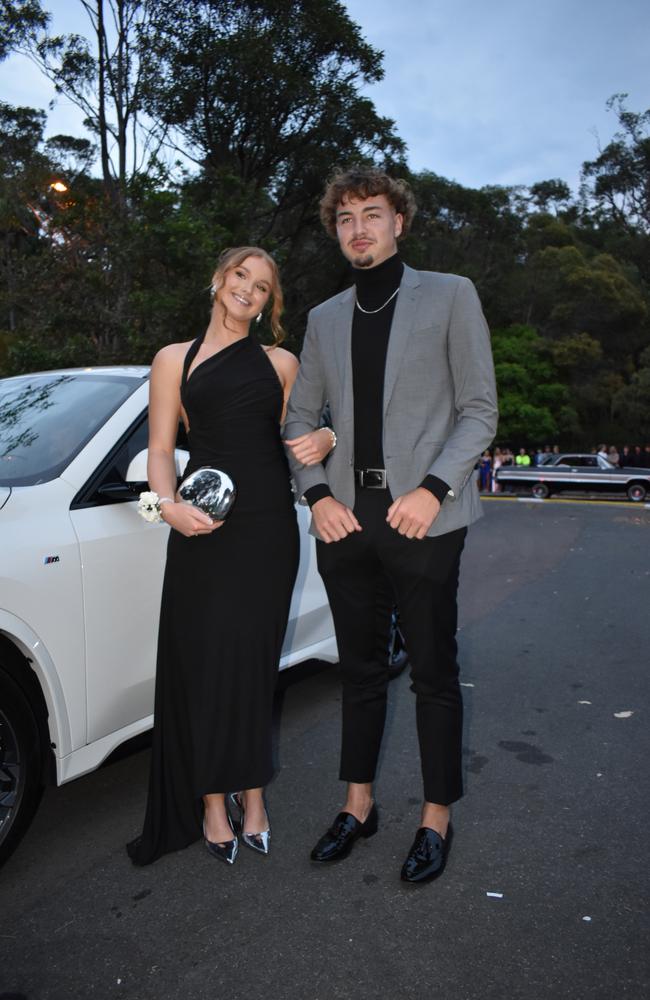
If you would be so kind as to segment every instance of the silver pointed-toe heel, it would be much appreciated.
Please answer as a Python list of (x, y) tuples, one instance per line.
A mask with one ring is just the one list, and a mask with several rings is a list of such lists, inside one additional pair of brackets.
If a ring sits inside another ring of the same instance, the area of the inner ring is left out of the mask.
[(204, 843), (210, 855), (228, 864), (234, 864), (237, 857), (239, 845), (237, 834), (232, 819), (228, 810), (226, 810), (228, 821), (235, 838), (221, 843), (209, 841), (205, 833), (205, 819), (203, 825)]
[(270, 844), (271, 834), (270, 827), (263, 831), (254, 833), (247, 833), (244, 831), (245, 815), (245, 810), (239, 793), (230, 793), (229, 798), (229, 803), (239, 811), (239, 820), (240, 832), (243, 843), (251, 849), (263, 855), (268, 855), (270, 850)]
[(261, 854), (268, 855), (270, 850), (270, 828), (265, 829), (267, 830), (257, 833), (249, 833), (242, 832), (242, 838), (245, 845)]

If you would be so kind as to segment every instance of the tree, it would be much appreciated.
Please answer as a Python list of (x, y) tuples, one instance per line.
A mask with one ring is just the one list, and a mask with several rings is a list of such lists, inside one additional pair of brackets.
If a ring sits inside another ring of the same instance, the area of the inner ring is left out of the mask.
[(600, 342), (591, 337), (586, 332), (581, 332), (551, 341), (548, 346), (554, 365), (564, 376), (564, 380), (568, 380), (577, 384), (588, 380), (598, 368), (603, 358), (603, 352)]
[(418, 206), (412, 233), (405, 245), (405, 254), (413, 266), (462, 274), (471, 278), (478, 287), (485, 311), (493, 325), (506, 325), (512, 322), (512, 282), (522, 251), (522, 221), (513, 208), (514, 190), (505, 187), (491, 186), (478, 190), (470, 189), (428, 171), (409, 176)]
[(335, 163), (401, 154), (404, 146), (393, 130), (393, 123), (377, 114), (371, 102), (358, 93), (359, 85), (382, 79), (381, 54), (364, 42), (357, 27), (337, 0), (214, 0), (180, 4), (175, 0), (161, 0), (152, 6), (149, 24), (141, 37), (148, 54), (143, 90), (146, 111), (175, 138), (177, 148), (196, 161), (208, 184), (217, 184), (226, 196), (233, 196), (242, 214), (239, 221), (249, 238), (289, 244), (306, 223), (311, 225), (323, 180)]
[[(0, 0), (10, 47), (29, 54), (62, 92), (82, 107), (99, 147), (101, 178), (90, 177), (91, 142), (58, 137), (40, 146), (44, 158), (66, 164), (69, 191), (50, 235), (39, 248), (41, 269), (28, 275), (34, 292), (19, 343), (12, 348), (12, 366), (68, 360), (86, 363), (145, 357), (188, 324), (202, 323), (205, 304), (202, 293), (220, 248), (240, 242), (261, 242), (274, 251), (283, 269), (289, 327), (297, 348), (305, 309), (339, 287), (343, 270), (338, 253), (321, 231), (316, 212), (324, 178), (335, 162), (401, 156), (404, 144), (359, 90), (359, 84), (382, 78), (381, 55), (369, 46), (337, 0), (179, 3), (120, 0), (79, 1), (92, 29), (93, 44), (79, 35), (51, 36), (48, 16), (37, 1), (22, 3)], [(150, 159), (148, 172), (127, 166), (126, 146), (141, 117), (145, 95), (151, 131), (161, 143), (171, 129), (178, 149), (194, 157), (199, 170), (176, 184)]]
[(139, 57), (138, 39), (146, 29), (149, 5), (145, 0), (79, 0), (79, 5), (87, 16), (93, 39), (93, 47), (85, 36), (78, 34), (54, 36), (49, 33), (51, 16), (43, 10), (39, 0), (0, 0), (0, 27), (5, 33), (4, 55), (13, 49), (27, 55), (53, 83), (57, 92), (72, 101), (85, 115), (85, 125), (98, 140), (102, 180), (106, 193), (121, 213), (127, 211), (127, 190), (129, 179), (143, 169), (150, 155), (146, 142), (142, 157), (139, 148), (140, 79), (142, 70)]
[(548, 212), (553, 208), (556, 215), (561, 210), (566, 208), (572, 200), (571, 191), (567, 183), (559, 179), (553, 179), (538, 182), (530, 186), (529, 190), (530, 200), (537, 209), (542, 212)]
[(562, 337), (584, 332), (597, 339), (622, 364), (640, 348), (646, 336), (645, 324), (648, 316), (648, 308), (641, 288), (624, 266), (608, 254), (592, 254), (578, 246), (548, 246), (534, 253), (529, 260), (528, 274), (529, 314), (531, 322), (549, 337)]
[(389, 120), (378, 115), (371, 101), (359, 93), (360, 86), (383, 78), (382, 55), (363, 40), (360, 31), (337, 0), (217, 0), (180, 4), (162, 0), (155, 5), (145, 39), (148, 60), (143, 92), (144, 108), (180, 151), (194, 159), (199, 171), (183, 188), (184, 199), (232, 235), (233, 243), (260, 243), (274, 252), (282, 271), (290, 346), (299, 349), (307, 309), (340, 289), (347, 271), (332, 241), (322, 232), (317, 213), (324, 181), (335, 166), (364, 161), (401, 162), (404, 146)]
[(637, 229), (650, 236), (650, 109), (643, 112), (633, 112), (627, 109), (625, 102), (627, 94), (621, 93), (612, 96), (607, 103), (608, 109), (616, 114), (620, 128), (595, 160), (583, 163), (582, 173), (585, 195), (591, 198), (600, 213), (623, 228)]
[(613, 414), (619, 418), (624, 425), (630, 440), (645, 441), (650, 441), (650, 346), (641, 353), (639, 369), (631, 375), (630, 383), (618, 389), (613, 398)]
[(38, 33), (46, 30), (51, 16), (43, 10), (38, 0), (0, 0), (0, 61), (4, 60), (12, 51), (21, 51), (31, 43)]
[[(54, 36), (50, 33), (50, 17), (36, 0), (21, 3), (14, 0), (0, 0), (0, 25), (9, 29), (9, 47), (30, 57), (54, 85), (57, 92), (64, 95), (85, 112), (85, 125), (98, 140), (101, 180), (65, 178), (71, 191), (67, 204), (66, 219), (58, 233), (59, 241), (51, 246), (47, 265), (55, 262), (62, 288), (70, 277), (68, 303), (55, 296), (65, 316), (70, 316), (70, 307), (82, 289), (88, 294), (87, 280), (93, 288), (84, 314), (71, 324), (78, 342), (104, 361), (119, 357), (129, 337), (133, 272), (128, 254), (137, 210), (132, 197), (133, 184), (146, 167), (160, 175), (158, 162), (148, 143), (147, 133), (140, 130), (140, 84), (141, 70), (139, 40), (146, 27), (150, 4), (144, 0), (80, 0), (79, 7), (87, 18), (93, 42), (81, 34)], [(86, 170), (94, 157), (89, 140), (50, 139), (49, 150), (60, 159), (72, 156)], [(31, 318), (38, 330), (45, 317), (39, 317), (36, 303)], [(53, 316), (46, 326), (52, 332), (57, 324)], [(89, 329), (89, 315), (95, 327)]]
[(35, 251), (38, 244), (41, 225), (42, 200), (49, 186), (51, 167), (40, 148), (46, 116), (43, 112), (28, 107), (15, 107), (0, 101), (0, 273), (1, 277), (0, 296), (0, 328), (4, 326), (11, 333), (16, 330), (21, 303), (20, 290), (24, 256)]
[(515, 445), (534, 445), (560, 437), (575, 436), (579, 431), (579, 420), (566, 388), (559, 379), (549, 354), (548, 346), (533, 328), (520, 324), (492, 331), (492, 343), (499, 399), (499, 422), (497, 440)]

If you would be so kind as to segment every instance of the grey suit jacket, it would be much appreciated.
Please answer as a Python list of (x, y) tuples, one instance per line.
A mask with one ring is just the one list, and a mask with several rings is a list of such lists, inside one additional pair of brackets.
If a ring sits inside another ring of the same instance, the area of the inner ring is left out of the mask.
[[(383, 407), (383, 451), (389, 489), (393, 499), (419, 486), (428, 472), (442, 479), (451, 489), (429, 531), (431, 537), (468, 525), (482, 515), (472, 472), (477, 459), (494, 438), (497, 422), (496, 391), (489, 332), (474, 285), (467, 279), (456, 275), (416, 271), (405, 265), (392, 323), (385, 368)], [(318, 427), (323, 405), (328, 401), (338, 442), (326, 465), (303, 467), (288, 455), (299, 493), (317, 484), (327, 483), (337, 499), (352, 508), (355, 500), (354, 463), (354, 425), (351, 350), (351, 329), (356, 293), (353, 286), (310, 311), (299, 372), (289, 400), (284, 436), (291, 439)]]

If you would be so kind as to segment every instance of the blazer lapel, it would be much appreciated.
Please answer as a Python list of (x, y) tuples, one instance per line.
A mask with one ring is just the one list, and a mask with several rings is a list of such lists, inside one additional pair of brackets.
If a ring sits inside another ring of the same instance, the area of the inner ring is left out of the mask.
[(342, 296), (338, 303), (336, 315), (333, 320), (333, 344), (339, 375), (339, 383), (341, 387), (341, 417), (347, 423), (353, 424), (353, 402), (352, 379), (351, 346), (351, 333), (355, 299), (355, 289), (351, 286)]
[(383, 411), (385, 416), (391, 398), (408, 339), (414, 327), (419, 296), (419, 286), (420, 282), (417, 271), (405, 265), (392, 322), (387, 353), (384, 382)]

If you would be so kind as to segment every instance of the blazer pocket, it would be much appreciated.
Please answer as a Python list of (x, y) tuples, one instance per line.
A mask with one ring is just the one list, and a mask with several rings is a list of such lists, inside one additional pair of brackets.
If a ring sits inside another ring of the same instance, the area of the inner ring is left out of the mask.
[(435, 322), (423, 327), (417, 327), (412, 333), (413, 337), (425, 336), (436, 337), (440, 337), (442, 334), (442, 326), (440, 323)]
[(446, 442), (445, 440), (437, 438), (434, 439), (424, 436), (417, 440), (416, 446), (425, 446), (433, 448), (439, 448), (441, 449), (445, 446)]

